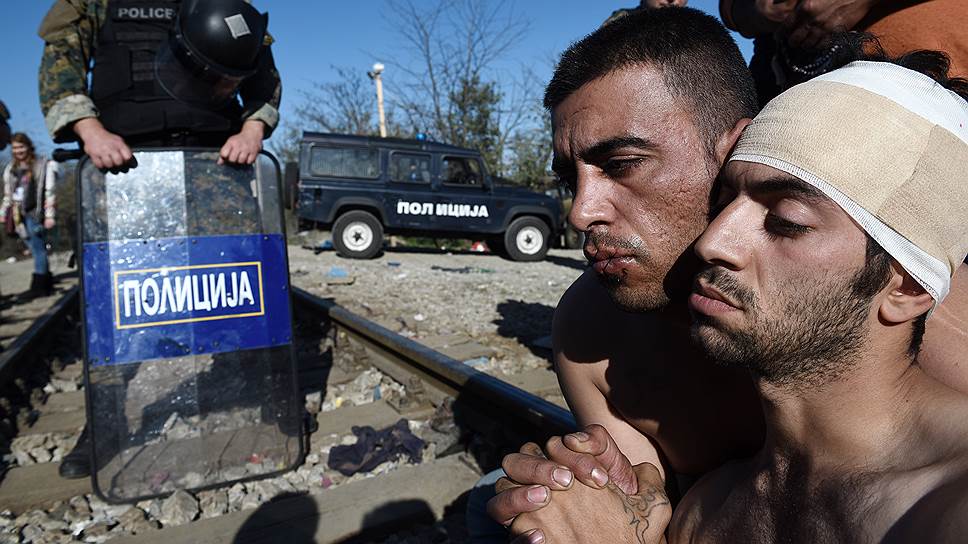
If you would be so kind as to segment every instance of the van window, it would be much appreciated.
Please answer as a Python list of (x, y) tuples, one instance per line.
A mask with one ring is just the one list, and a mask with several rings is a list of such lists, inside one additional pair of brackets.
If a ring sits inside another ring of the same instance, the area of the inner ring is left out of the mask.
[(389, 176), (391, 181), (398, 182), (431, 183), (431, 160), (430, 155), (396, 152), (391, 155), (389, 166)]
[(442, 173), (444, 183), (448, 184), (472, 186), (478, 186), (482, 184), (480, 163), (477, 160), (465, 157), (444, 157)]
[(380, 174), (380, 154), (378, 149), (356, 148), (339, 148), (315, 146), (311, 148), (310, 167), (311, 174), (315, 176), (351, 178), (377, 179)]

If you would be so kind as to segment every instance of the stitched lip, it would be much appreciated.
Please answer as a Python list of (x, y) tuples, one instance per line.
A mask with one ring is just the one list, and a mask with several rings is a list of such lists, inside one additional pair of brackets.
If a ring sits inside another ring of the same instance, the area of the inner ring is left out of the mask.
[(623, 251), (615, 248), (607, 247), (597, 247), (593, 245), (584, 247), (584, 251), (589, 261), (597, 262), (628, 257), (634, 257), (633, 253)]

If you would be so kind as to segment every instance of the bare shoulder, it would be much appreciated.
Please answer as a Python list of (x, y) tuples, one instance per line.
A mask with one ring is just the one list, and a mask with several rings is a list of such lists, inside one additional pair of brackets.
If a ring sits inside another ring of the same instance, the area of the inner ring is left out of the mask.
[(918, 358), (919, 363), (930, 376), (963, 393), (968, 393), (968, 327), (968, 265), (962, 264), (954, 275), (949, 295), (926, 322), (926, 329), (921, 352)]
[(947, 543), (963, 542), (968, 531), (968, 463), (962, 463), (962, 469), (943, 482), (940, 486), (917, 502), (908, 512), (897, 521), (884, 538), (883, 542), (888, 543), (932, 542)]
[(622, 350), (630, 341), (624, 336), (626, 331), (635, 330), (647, 325), (652, 318), (649, 314), (625, 312), (612, 301), (607, 291), (600, 283), (593, 272), (587, 271), (566, 290), (561, 298), (554, 314), (553, 325), (553, 337), (555, 352), (564, 356), (568, 361), (586, 363), (607, 361), (618, 350)]
[(675, 509), (668, 533), (670, 543), (694, 541), (704, 524), (717, 516), (731, 499), (731, 495), (741, 489), (741, 485), (749, 476), (750, 460), (730, 461), (705, 475), (692, 486)]

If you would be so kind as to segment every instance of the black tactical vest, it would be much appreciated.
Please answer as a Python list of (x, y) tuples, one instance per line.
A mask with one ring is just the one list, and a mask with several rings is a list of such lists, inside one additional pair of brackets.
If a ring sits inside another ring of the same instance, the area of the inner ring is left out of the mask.
[(106, 19), (98, 37), (92, 74), (91, 97), (99, 110), (100, 118), (106, 129), (123, 137), (135, 146), (139, 140), (165, 140), (168, 134), (186, 133), (219, 137), (223, 140), (240, 129), (242, 108), (236, 100), (216, 112), (174, 100), (157, 84), (154, 69), (155, 56), (161, 44), (167, 39), (179, 9), (180, 0), (112, 0), (108, 2)]

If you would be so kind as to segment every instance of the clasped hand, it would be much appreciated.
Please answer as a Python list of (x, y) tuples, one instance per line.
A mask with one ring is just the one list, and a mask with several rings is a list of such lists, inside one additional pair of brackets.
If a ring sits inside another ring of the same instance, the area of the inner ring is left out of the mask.
[(518, 453), (507, 455), (501, 464), (507, 475), (496, 483), (497, 495), (488, 502), (487, 509), (491, 517), (508, 528), (516, 544), (604, 542), (629, 542), (648, 544), (665, 542), (664, 534), (672, 513), (672, 508), (664, 491), (662, 478), (656, 467), (649, 463), (632, 466), (602, 425), (590, 425), (580, 432), (550, 439), (543, 450), (535, 443), (524, 444)]

